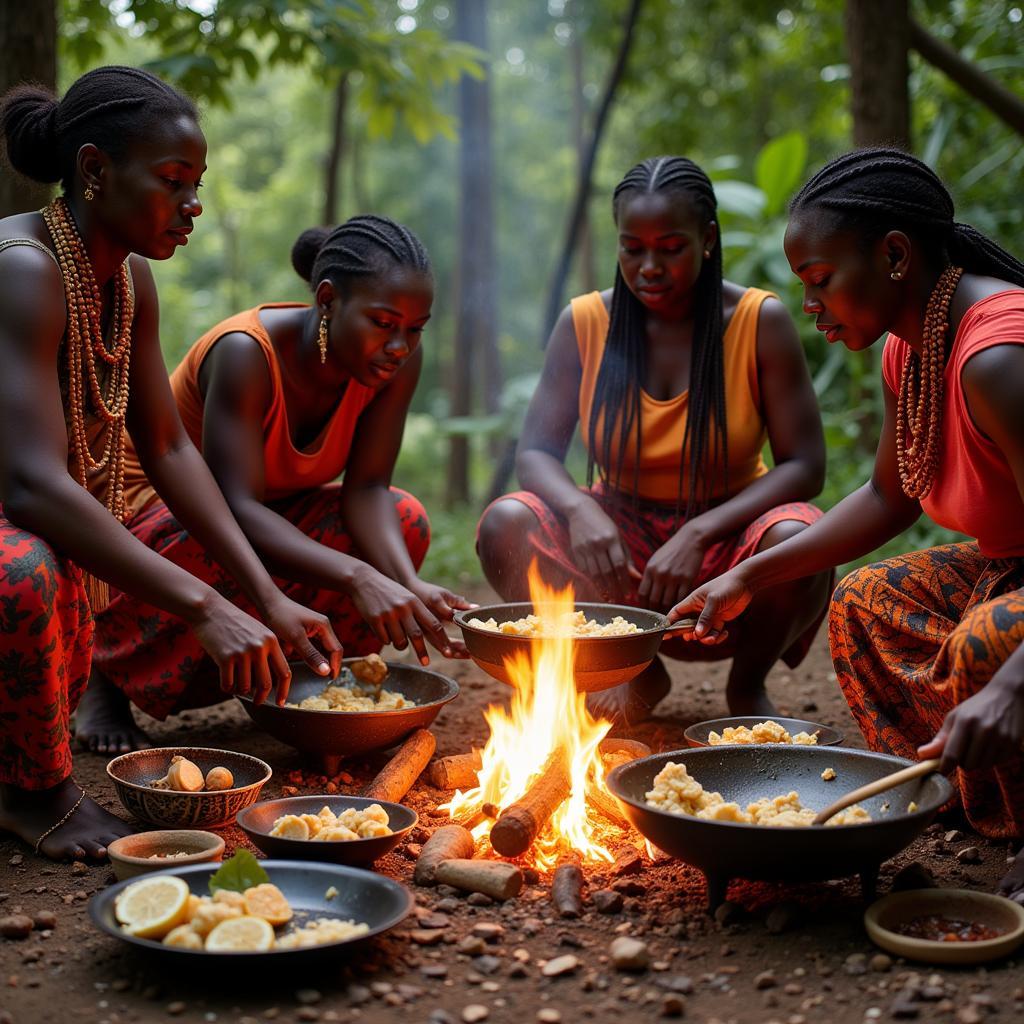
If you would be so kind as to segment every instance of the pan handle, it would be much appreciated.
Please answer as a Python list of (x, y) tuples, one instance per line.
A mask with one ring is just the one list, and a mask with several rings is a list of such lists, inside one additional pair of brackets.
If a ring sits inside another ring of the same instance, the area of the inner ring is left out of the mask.
[(692, 634), (698, 620), (695, 618), (683, 618), (667, 627), (661, 640), (665, 640)]

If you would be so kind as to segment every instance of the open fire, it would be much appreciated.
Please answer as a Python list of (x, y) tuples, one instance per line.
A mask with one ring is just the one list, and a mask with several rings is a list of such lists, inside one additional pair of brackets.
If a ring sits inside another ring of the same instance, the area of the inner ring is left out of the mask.
[[(517, 655), (505, 664), (515, 688), (509, 710), (492, 705), (484, 712), (491, 734), (481, 754), (476, 787), (458, 791), (444, 808), (455, 821), (468, 822), (477, 845), (488, 840), (496, 853), (510, 857), (529, 852), (535, 866), (548, 871), (570, 852), (584, 863), (611, 863), (614, 859), (606, 846), (609, 812), (616, 817), (615, 801), (602, 788), (606, 767), (599, 748), (612, 723), (592, 716), (574, 682), (574, 641), (568, 621), (575, 607), (572, 587), (557, 591), (543, 582), (534, 562), (529, 571), (530, 596), (536, 610), (550, 625), (543, 636), (532, 641), (529, 655)], [(594, 805), (608, 809), (604, 815)]]

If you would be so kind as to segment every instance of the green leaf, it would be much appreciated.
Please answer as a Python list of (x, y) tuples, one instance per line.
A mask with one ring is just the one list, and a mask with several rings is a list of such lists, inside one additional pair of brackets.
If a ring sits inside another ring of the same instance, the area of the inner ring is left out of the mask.
[(807, 160), (808, 146), (806, 137), (800, 131), (791, 131), (768, 142), (761, 150), (756, 158), (755, 171), (756, 184), (767, 196), (766, 214), (771, 217), (782, 211), (787, 200), (799, 183)]
[(719, 208), (721, 211), (755, 219), (760, 218), (765, 210), (767, 199), (762, 190), (745, 182), (733, 180), (715, 182), (714, 188)]
[(225, 861), (209, 880), (209, 889), (212, 894), (221, 889), (231, 891), (242, 892), (251, 887), (269, 882), (269, 877), (253, 854), (246, 850), (239, 850), (229, 860)]

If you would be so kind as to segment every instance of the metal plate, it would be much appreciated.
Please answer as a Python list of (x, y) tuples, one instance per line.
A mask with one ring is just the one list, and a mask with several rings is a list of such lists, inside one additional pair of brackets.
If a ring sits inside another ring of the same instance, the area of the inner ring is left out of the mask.
[[(281, 935), (318, 917), (349, 919), (368, 924), (370, 933), (356, 938), (314, 947), (256, 952), (217, 953), (166, 946), (157, 941), (138, 938), (127, 934), (115, 919), (114, 906), (117, 896), (137, 878), (120, 882), (96, 894), (89, 903), (89, 916), (100, 930), (129, 945), (162, 958), (169, 964), (257, 966), (264, 963), (280, 966), (339, 954), (352, 946), (392, 928), (405, 918), (413, 906), (413, 897), (407, 888), (394, 880), (354, 867), (282, 860), (268, 860), (260, 862), (271, 880), (287, 898), (295, 913), (293, 920), (276, 932)], [(217, 866), (202, 864), (160, 872), (182, 878), (196, 896), (209, 895), (208, 883)], [(338, 895), (328, 901), (325, 894), (332, 885), (338, 889)]]
[[(711, 730), (721, 734), (724, 728), (734, 728), (742, 726), (749, 728), (768, 720), (775, 722), (782, 726), (792, 735), (801, 732), (818, 733), (817, 746), (831, 746), (841, 744), (844, 737), (840, 731), (816, 722), (770, 715), (771, 716), (736, 716), (704, 721), (693, 724), (684, 731), (684, 737), (689, 745), (693, 747), (710, 746), (708, 739)], [(719, 744), (716, 746), (728, 746), (737, 744)]]

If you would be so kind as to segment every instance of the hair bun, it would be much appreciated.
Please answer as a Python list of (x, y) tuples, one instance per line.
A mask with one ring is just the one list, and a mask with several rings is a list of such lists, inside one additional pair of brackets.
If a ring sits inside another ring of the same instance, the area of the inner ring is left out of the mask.
[(318, 254), (333, 230), (325, 227), (315, 227), (305, 230), (294, 243), (291, 253), (291, 261), (294, 269), (302, 279), (312, 284), (312, 273)]
[(30, 178), (44, 183), (58, 182), (61, 176), (56, 125), (59, 103), (51, 93), (40, 86), (22, 85), (10, 90), (0, 102), (0, 123), (6, 143), (7, 158), (13, 168)]

